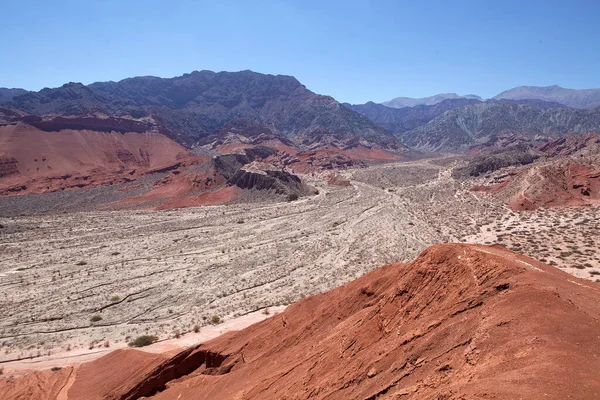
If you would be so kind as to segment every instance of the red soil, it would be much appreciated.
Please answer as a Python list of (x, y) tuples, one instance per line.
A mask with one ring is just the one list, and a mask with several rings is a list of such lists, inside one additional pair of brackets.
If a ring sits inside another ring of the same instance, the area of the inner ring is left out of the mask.
[(539, 147), (539, 150), (549, 157), (565, 156), (570, 156), (576, 154), (587, 155), (600, 154), (600, 133), (587, 133), (589, 134), (569, 135), (565, 135), (565, 136)]
[[(153, 368), (140, 371), (139, 365), (127, 361), (121, 366), (119, 359), (127, 353), (99, 359), (81, 370), (69, 394), (86, 393), (87, 398), (110, 398), (131, 399), (154, 395), (153, 399), (416, 399), (518, 399), (597, 399), (600, 391), (600, 285), (575, 278), (559, 270), (499, 247), (491, 246), (449, 244), (430, 247), (411, 263), (387, 265), (333, 291), (307, 298), (288, 307), (285, 312), (238, 332), (232, 332), (208, 342), (185, 350)], [(94, 383), (107, 374), (105, 384)]]
[(386, 151), (381, 149), (373, 148), (368, 148), (364, 146), (360, 145), (350, 149), (345, 150), (345, 153), (349, 155), (353, 158), (365, 161), (377, 162), (384, 161), (391, 161), (398, 160), (402, 157), (397, 154)]
[(243, 190), (234, 186), (230, 186), (212, 191), (203, 193), (193, 196), (174, 198), (155, 208), (158, 210), (164, 210), (189, 207), (193, 207), (217, 204), (220, 204), (232, 200), (241, 194)]
[(493, 193), (516, 211), (550, 207), (575, 206), (588, 206), (600, 203), (600, 134), (596, 133), (574, 135), (567, 135), (537, 148), (547, 159), (542, 162), (538, 162), (523, 168), (517, 173), (512, 173), (505, 177), (504, 181), (492, 186), (476, 186), (473, 190)]
[(176, 170), (177, 174), (172, 174), (158, 181), (154, 184), (155, 188), (144, 194), (139, 196), (131, 197), (121, 200), (116, 204), (141, 204), (157, 200), (167, 200), (155, 209), (161, 210), (215, 204), (230, 200), (239, 195), (240, 191), (233, 188), (225, 187), (226, 179), (214, 170), (210, 163), (207, 163), (190, 169), (183, 168)]
[(491, 192), (504, 199), (511, 208), (516, 211), (551, 207), (574, 206), (586, 206), (600, 203), (600, 164), (587, 160), (584, 164), (572, 159), (560, 159), (550, 163), (531, 166), (508, 180), (488, 189)]
[(248, 148), (252, 148), (256, 146), (249, 144), (237, 142), (232, 142), (234, 143), (228, 143), (220, 146), (215, 149), (215, 151), (219, 154), (227, 154), (236, 152), (236, 151)]
[(32, 371), (19, 377), (13, 378), (0, 376), (0, 399), (7, 400), (66, 400), (66, 387), (74, 371), (73, 367), (67, 367), (56, 371), (47, 370), (43, 371)]
[(75, 382), (68, 391), (68, 400), (96, 400), (118, 398), (119, 394), (127, 390), (131, 383), (131, 376), (144, 376), (170, 357), (166, 355), (149, 353), (136, 350), (117, 350), (99, 359), (83, 365), (77, 371)]
[(4, 162), (4, 170), (15, 169), (9, 174), (0, 174), (0, 194), (17, 193), (21, 194), (61, 190), (68, 188), (79, 188), (132, 180), (146, 172), (172, 165), (182, 159), (193, 157), (187, 150), (162, 134), (149, 132), (143, 133), (124, 133), (66, 129), (54, 132), (42, 131), (32, 126), (21, 124), (0, 126), (0, 161), (15, 160), (11, 163)]

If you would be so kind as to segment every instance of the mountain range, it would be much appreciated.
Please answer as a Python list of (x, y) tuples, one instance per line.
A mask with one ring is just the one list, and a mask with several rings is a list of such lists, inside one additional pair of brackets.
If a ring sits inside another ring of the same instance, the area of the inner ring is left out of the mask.
[(482, 98), (476, 95), (471, 95), (461, 96), (455, 93), (444, 93), (422, 98), (397, 97), (389, 101), (383, 102), (382, 104), (389, 107), (395, 108), (412, 107), (420, 105), (434, 105), (439, 103), (445, 100), (452, 99), (482, 100)]
[(250, 71), (232, 72), (195, 71), (175, 78), (161, 78), (149, 76), (124, 79), (118, 82), (98, 82), (88, 85), (70, 82), (60, 87), (31, 92), (20, 89), (0, 89), (0, 100), (6, 113), (39, 116), (77, 116), (102, 115), (119, 118), (128, 117), (139, 120), (152, 119), (161, 132), (188, 148), (195, 148), (222, 141), (224, 137), (241, 136), (260, 142), (262, 137), (275, 138), (303, 150), (329, 147), (350, 148), (363, 145), (404, 153), (407, 146), (423, 151), (464, 152), (475, 146), (502, 146), (518, 141), (550, 141), (563, 134), (600, 131), (600, 108), (592, 108), (600, 103), (600, 89), (573, 90), (554, 86), (544, 87), (522, 86), (501, 93), (486, 101), (475, 95), (460, 96), (453, 92), (417, 99), (399, 97), (382, 104), (371, 102), (355, 105), (341, 104), (331, 97), (315, 94), (291, 76), (262, 74)]
[[(495, 100), (499, 100), (503, 99), (510, 100), (540, 100), (550, 102), (555, 102), (569, 107), (578, 108), (591, 108), (600, 107), (600, 89), (568, 89), (555, 85), (546, 87), (532, 86), (519, 86), (502, 92), (490, 99)], [(395, 108), (412, 107), (420, 105), (435, 105), (450, 99), (473, 99), (483, 101), (482, 97), (473, 94), (462, 96), (455, 93), (444, 93), (422, 98), (401, 97), (397, 97), (391, 100), (380, 103), (388, 107)]]
[(0, 104), (2, 104), (11, 101), (13, 97), (20, 95), (22, 95), (27, 93), (29, 92), (23, 89), (7, 88), (0, 88)]
[(566, 89), (556, 85), (544, 87), (528, 86), (520, 86), (503, 92), (492, 98), (495, 99), (508, 99), (513, 100), (534, 99), (555, 102), (574, 108), (591, 108), (600, 107), (600, 89), (586, 89), (580, 90), (570, 89)]
[(435, 151), (461, 153), (474, 146), (483, 145), (496, 145), (501, 147), (516, 141), (548, 141), (564, 134), (594, 132), (600, 131), (600, 109), (578, 109), (566, 107), (560, 104), (536, 100), (489, 100), (485, 102), (466, 99), (447, 99), (435, 105), (428, 106), (422, 105), (398, 109), (390, 108), (380, 104), (370, 103), (346, 106), (366, 116), (395, 134), (405, 145), (424, 151)]
[(344, 107), (333, 98), (313, 93), (291, 76), (259, 74), (251, 71), (229, 72), (195, 71), (175, 78), (137, 77), (115, 82), (99, 82), (88, 85), (69, 83), (54, 89), (45, 88), (38, 92), (31, 92), (14, 96), (5, 106), (38, 116), (51, 114), (80, 115), (99, 113), (115, 116), (130, 115), (135, 118), (153, 117), (164, 125), (178, 142), (188, 147), (228, 126), (234, 127), (239, 126), (267, 130), (291, 140), (301, 147), (308, 148), (335, 144), (342, 147), (365, 141), (396, 150), (403, 150), (402, 146), (394, 136), (365, 117)]

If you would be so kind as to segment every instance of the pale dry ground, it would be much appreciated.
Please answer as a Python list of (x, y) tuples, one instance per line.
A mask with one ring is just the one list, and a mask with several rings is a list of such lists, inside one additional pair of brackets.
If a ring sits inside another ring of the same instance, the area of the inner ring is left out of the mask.
[[(479, 237), (485, 225), (516, 215), (493, 199), (470, 192), (470, 183), (453, 180), (448, 163), (432, 160), (378, 166), (343, 172), (351, 181), (351, 187), (330, 187), (317, 177), (310, 183), (319, 189), (319, 195), (289, 203), (241, 204), (158, 212), (148, 211), (93, 212), (7, 218), (0, 218), (0, 294), (0, 361), (47, 355), (63, 357), (66, 349), (77, 350), (102, 347), (106, 339), (116, 348), (142, 334), (152, 334), (164, 339), (192, 330), (195, 325), (208, 325), (215, 314), (226, 321), (268, 307), (288, 304), (310, 294), (319, 293), (340, 285), (386, 263), (410, 260), (434, 242), (485, 241)], [(103, 318), (95, 323), (90, 320), (95, 314)]]
[(580, 207), (529, 211), (517, 213), (508, 213), (504, 217), (482, 226), (479, 233), (465, 238), (465, 241), (490, 244), (495, 243), (501, 244), (510, 249), (555, 266), (577, 277), (600, 282), (600, 208), (593, 208)]
[[(174, 337), (163, 339), (153, 344), (137, 349), (145, 352), (156, 353), (178, 352), (183, 348), (210, 340), (230, 331), (240, 330), (285, 310), (286, 306), (280, 306), (258, 311), (239, 317), (231, 319), (219, 324), (204, 327), (198, 332), (191, 332), (181, 333), (180, 337)], [(14, 377), (32, 370), (50, 369), (58, 366), (75, 365), (92, 361), (103, 356), (112, 351), (128, 347), (126, 343), (109, 343), (108, 347), (101, 345), (92, 349), (86, 348), (75, 349), (70, 351), (57, 352), (53, 354), (2, 363), (3, 375)]]

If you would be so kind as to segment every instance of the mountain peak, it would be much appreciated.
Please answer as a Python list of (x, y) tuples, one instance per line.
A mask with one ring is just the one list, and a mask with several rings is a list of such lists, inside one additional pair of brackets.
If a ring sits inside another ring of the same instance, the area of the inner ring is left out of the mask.
[(529, 99), (533, 99), (559, 103), (574, 108), (594, 108), (600, 106), (600, 89), (567, 89), (557, 85), (549, 86), (519, 86), (502, 92), (493, 98), (494, 99), (522, 100)]
[(445, 100), (452, 99), (470, 99), (481, 100), (483, 99), (479, 96), (471, 94), (463, 96), (459, 95), (456, 93), (442, 93), (431, 96), (422, 98), (401, 97), (397, 97), (389, 101), (381, 103), (388, 107), (397, 108), (412, 107), (420, 105), (435, 105), (440, 103)]

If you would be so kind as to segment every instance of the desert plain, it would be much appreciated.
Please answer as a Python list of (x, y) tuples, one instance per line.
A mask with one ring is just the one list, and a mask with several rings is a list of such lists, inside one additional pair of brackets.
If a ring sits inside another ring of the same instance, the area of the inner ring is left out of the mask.
[[(472, 191), (473, 182), (452, 177), (460, 159), (444, 157), (407, 162), (389, 163), (339, 172), (341, 184), (329, 185), (326, 172), (302, 176), (319, 194), (294, 201), (259, 201), (160, 211), (132, 209), (99, 209), (69, 213), (40, 213), (38, 208), (14, 207), (16, 197), (0, 198), (0, 361), (6, 374), (13, 369), (58, 366), (92, 357), (123, 346), (140, 335), (156, 335), (160, 342), (182, 347), (220, 334), (218, 327), (229, 323), (233, 330), (278, 312), (292, 302), (351, 281), (384, 264), (414, 259), (422, 250), (435, 243), (459, 242), (501, 245), (560, 268), (576, 276), (596, 281), (600, 276), (600, 230), (598, 208), (567, 208), (514, 212), (490, 194)], [(41, 195), (37, 202), (69, 201), (69, 193)], [(86, 189), (73, 192), (85, 197)]]

